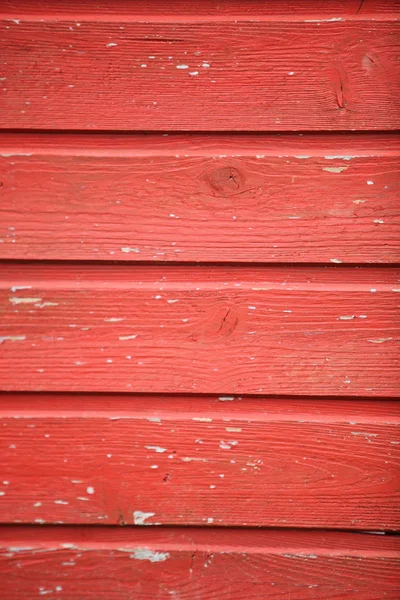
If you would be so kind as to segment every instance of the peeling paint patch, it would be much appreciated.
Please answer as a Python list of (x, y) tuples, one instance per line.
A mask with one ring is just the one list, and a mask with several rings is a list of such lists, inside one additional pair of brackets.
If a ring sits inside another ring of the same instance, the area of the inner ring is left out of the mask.
[(147, 525), (149, 524), (145, 522), (148, 518), (155, 516), (155, 513), (150, 512), (134, 511), (133, 514), (133, 521), (135, 525)]
[(130, 556), (130, 558), (133, 558), (137, 560), (147, 560), (151, 562), (162, 562), (168, 559), (171, 555), (167, 552), (159, 552), (151, 550), (147, 548), (136, 548)]

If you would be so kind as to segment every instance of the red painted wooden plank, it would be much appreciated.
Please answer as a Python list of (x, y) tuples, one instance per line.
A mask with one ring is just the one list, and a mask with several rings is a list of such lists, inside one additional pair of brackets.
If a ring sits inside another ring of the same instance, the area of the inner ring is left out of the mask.
[(0, 398), (0, 450), (4, 464), (0, 486), (0, 521), (30, 523), (263, 526), (362, 529), (398, 529), (400, 525), (400, 496), (398, 487), (400, 406), (392, 402), (276, 399), (176, 397), (98, 397), (46, 395), (42, 396), (7, 395)]
[(15, 265), (3, 266), (0, 278), (1, 304), (1, 344), (0, 385), (3, 390), (170, 392), (343, 395), (348, 396), (397, 396), (399, 391), (398, 311), (399, 273), (396, 269), (368, 268), (281, 268), (103, 266)]
[(100, 528), (21, 528), (0, 528), (1, 538), (0, 570), (2, 574), (0, 589), (7, 600), (28, 600), (45, 594), (66, 600), (124, 600), (135, 597), (145, 600), (178, 598), (184, 600), (199, 598), (206, 600), (234, 600), (267, 598), (273, 600), (293, 599), (300, 600), (368, 600), (397, 599), (399, 595), (399, 539), (385, 536), (336, 533), (218, 530), (189, 530), (144, 528), (108, 529), (106, 537)]
[(230, 16), (249, 19), (255, 16), (271, 19), (277, 16), (286, 20), (300, 15), (313, 17), (320, 16), (333, 18), (344, 15), (358, 19), (373, 16), (381, 13), (386, 14), (397, 13), (400, 9), (400, 2), (396, 0), (331, 0), (311, 0), (305, 3), (294, 0), (240, 0), (203, 0), (193, 3), (186, 0), (165, 0), (161, 1), (137, 0), (115, 0), (111, 3), (106, 0), (75, 0), (2, 0), (1, 14), (18, 16), (27, 14), (31, 17), (35, 15), (52, 15), (62, 18), (69, 14), (107, 16), (118, 15), (122, 13), (126, 17), (134, 15), (143, 17), (147, 19), (157, 16), (167, 20), (171, 15), (189, 17), (207, 16), (207, 18), (221, 16), (225, 17)]
[(400, 127), (400, 87), (397, 13), (354, 18), (338, 11), (330, 19), (318, 14), (273, 18), (258, 12), (250, 16), (214, 16), (152, 15), (149, 4), (149, 16), (116, 14), (100, 17), (82, 13), (59, 15), (4, 14), (0, 26), (3, 62), (1, 72), (0, 126), (4, 128), (107, 130), (322, 130), (388, 130)]
[(127, 261), (147, 260), (182, 261), (327, 262), (333, 259), (345, 262), (398, 262), (400, 258), (400, 222), (398, 204), (400, 141), (392, 135), (312, 135), (306, 136), (280, 135), (136, 135), (132, 136), (16, 135), (3, 134), (0, 138), (0, 176), (3, 201), (0, 211), (0, 258), (37, 259), (115, 259)]

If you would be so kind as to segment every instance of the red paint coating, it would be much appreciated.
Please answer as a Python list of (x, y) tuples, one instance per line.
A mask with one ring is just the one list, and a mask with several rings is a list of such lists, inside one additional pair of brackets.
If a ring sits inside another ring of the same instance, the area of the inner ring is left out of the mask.
[(4, 201), (0, 209), (0, 256), (4, 258), (29, 259), (151, 261), (206, 261), (301, 262), (328, 263), (333, 259), (354, 263), (373, 262), (396, 263), (400, 258), (400, 224), (398, 204), (400, 141), (391, 134), (349, 135), (179, 135), (86, 136), (82, 135), (4, 135), (0, 136), (1, 193)]
[(38, 528), (0, 528), (1, 547), (0, 556), (0, 590), (8, 600), (32, 600), (45, 592), (63, 600), (126, 600), (134, 595), (142, 600), (179, 598), (185, 600), (196, 598), (207, 600), (257, 600), (264, 598), (275, 600), (333, 600), (377, 600), (398, 598), (399, 538), (342, 533), (290, 532), (274, 531), (174, 529), (160, 530), (156, 528), (108, 529), (105, 537), (104, 530), (68, 527)]
[(51, 396), (6, 395), (0, 398), (0, 451), (5, 464), (2, 476), (9, 484), (0, 484), (0, 522), (106, 524), (263, 526), (391, 530), (400, 528), (400, 498), (398, 489), (399, 449), (397, 443), (400, 420), (399, 406), (392, 402), (276, 399), (272, 398), (131, 397)]

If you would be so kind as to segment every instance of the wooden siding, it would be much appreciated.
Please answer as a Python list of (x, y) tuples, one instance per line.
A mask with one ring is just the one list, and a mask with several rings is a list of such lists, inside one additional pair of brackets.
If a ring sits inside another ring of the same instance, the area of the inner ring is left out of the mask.
[(15, 529), (0, 529), (0, 567), (4, 576), (0, 582), (0, 588), (9, 600), (28, 600), (48, 594), (52, 597), (85, 600), (126, 600), (134, 595), (142, 600), (181, 598), (185, 600), (196, 598), (207, 600), (234, 600), (267, 598), (273, 600), (330, 600), (335, 597), (344, 600), (358, 600), (398, 599), (399, 544), (396, 538), (374, 535), (334, 533), (232, 530), (166, 529), (149, 528), (121, 529), (109, 528), (105, 537), (103, 530), (68, 527)]
[(233, 130), (237, 131), (346, 130), (390, 130), (400, 127), (399, 23), (392, 13), (378, 13), (369, 19), (359, 13), (328, 18), (315, 13), (312, 18), (296, 13), (265, 14), (256, 4), (252, 10), (235, 16), (213, 12), (200, 17), (170, 13), (152, 16), (150, 3), (148, 15), (111, 13), (98, 15), (65, 12), (61, 14), (31, 15), (23, 14), (16, 20), (11, 12), (1, 13), (0, 32), (3, 45), (4, 77), (0, 102), (0, 126), (4, 128), (98, 130)]
[(4, 265), (0, 278), (1, 322), (3, 326), (0, 382), (4, 390), (166, 392), (347, 395), (395, 397), (399, 384), (399, 325), (396, 318), (400, 286), (400, 273), (395, 269), (364, 268), (294, 268), (180, 267), (70, 266)]
[(215, 0), (150, 2), (146, 0), (2, 0), (0, 14), (0, 450), (3, 460), (0, 477), (0, 596), (6, 600), (28, 600), (43, 596), (65, 600), (257, 600), (397, 600), (400, 596), (400, 463), (399, 410), (400, 174), (399, 0)]
[(3, 258), (24, 259), (151, 261), (269, 262), (358, 263), (397, 263), (400, 256), (400, 219), (398, 206), (400, 139), (392, 134), (306, 135), (128, 135), (4, 135), (0, 136), (1, 192), (8, 200), (0, 208), (0, 253)]
[(400, 493), (397, 479), (400, 459), (397, 443), (400, 415), (398, 403), (304, 398), (300, 399), (178, 396), (155, 397), (151, 396), (11, 395), (0, 397), (0, 451), (6, 464), (2, 476), (10, 483), (1, 485), (0, 518), (1, 522), (106, 524), (263, 526), (389, 530), (398, 529), (400, 524)]

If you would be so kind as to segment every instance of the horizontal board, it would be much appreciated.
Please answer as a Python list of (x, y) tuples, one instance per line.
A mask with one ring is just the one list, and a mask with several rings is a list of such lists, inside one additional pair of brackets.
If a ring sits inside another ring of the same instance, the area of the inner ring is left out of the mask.
[(0, 128), (102, 130), (214, 130), (259, 131), (322, 130), (390, 130), (400, 127), (400, 81), (397, 13), (351, 14), (339, 3), (332, 17), (314, 12), (310, 15), (287, 13), (265, 15), (261, 9), (250, 12), (239, 7), (236, 15), (211, 14), (196, 16), (152, 13), (152, 4), (147, 5), (149, 15), (117, 13), (97, 15), (79, 12), (24, 14), (19, 8), (17, 19), (13, 11), (3, 13), (0, 25), (2, 63), (1, 67)]
[(335, 18), (339, 15), (345, 15), (347, 19), (352, 17), (356, 19), (374, 16), (381, 13), (394, 16), (400, 9), (400, 4), (399, 0), (332, 0), (311, 0), (305, 3), (294, 0), (240, 0), (204, 0), (194, 3), (183, 0), (165, 0), (161, 1), (137, 0), (115, 0), (111, 3), (107, 0), (75, 0), (2, 0), (1, 14), (18, 17), (22, 15), (28, 15), (32, 18), (36, 15), (55, 15), (58, 19), (74, 13), (73, 17), (84, 15), (95, 15), (100, 18), (104, 16), (114, 16), (122, 13), (126, 17), (134, 15), (150, 19), (154, 17), (161, 17), (163, 21), (167, 21), (172, 16), (195, 17), (240, 17), (246, 19), (250, 19), (255, 16), (272, 19), (277, 16), (286, 19), (300, 16), (319, 16)]
[(30, 523), (263, 526), (392, 530), (400, 529), (400, 494), (398, 486), (400, 405), (394, 402), (319, 400), (181, 397), (94, 397), (59, 395), (32, 396), (7, 395), (0, 397), (0, 451), (4, 464), (0, 486), (0, 521)]
[(0, 389), (12, 391), (81, 391), (172, 392), (339, 395), (353, 396), (397, 396), (400, 384), (398, 311), (400, 275), (397, 269), (367, 268), (279, 268), (123, 266), (77, 266), (5, 264), (0, 274), (1, 338)]
[(342, 533), (291, 532), (234, 530), (211, 531), (194, 529), (184, 531), (177, 529), (162, 530), (133, 528), (107, 530), (107, 537), (100, 528), (17, 528), (0, 528), (0, 591), (7, 600), (30, 600), (45, 594), (64, 600), (126, 600), (137, 597), (141, 600), (170, 599), (234, 600), (267, 598), (271, 600), (333, 600), (366, 600), (399, 599), (399, 539), (385, 536)]
[(135, 135), (131, 136), (37, 135), (0, 135), (0, 191), (3, 202), (0, 209), (0, 258), (47, 259), (202, 261), (305, 262), (400, 262), (400, 219), (398, 195), (400, 180), (400, 140), (390, 134), (350, 135), (310, 135), (302, 137), (291, 135)]

